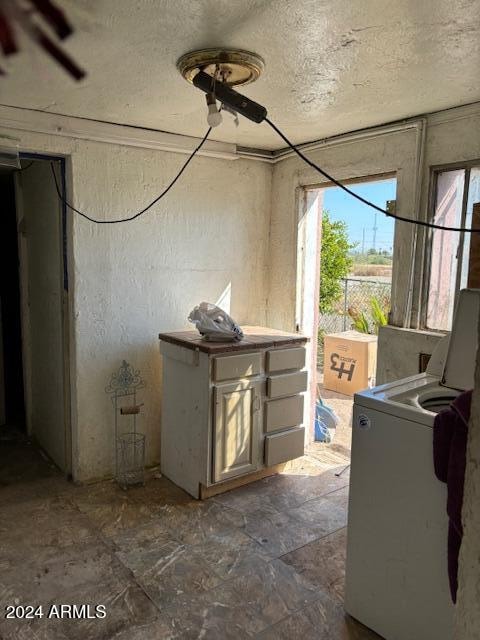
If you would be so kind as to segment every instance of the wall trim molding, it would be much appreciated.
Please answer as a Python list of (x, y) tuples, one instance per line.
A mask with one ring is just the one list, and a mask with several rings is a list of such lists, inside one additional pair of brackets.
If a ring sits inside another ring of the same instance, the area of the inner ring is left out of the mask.
[(428, 114), (426, 116), (429, 126), (434, 126), (458, 120), (466, 119), (471, 117), (480, 116), (480, 102), (476, 102), (467, 105), (452, 107), (448, 109)]
[[(326, 138), (315, 141), (303, 143), (296, 145), (300, 150), (308, 152), (343, 144), (350, 144), (360, 140), (373, 139), (386, 135), (402, 132), (409, 129), (416, 130), (424, 119), (420, 116), (414, 118), (402, 121), (394, 124), (382, 125)], [(288, 147), (273, 151), (249, 148), (238, 146), (237, 151), (238, 155), (242, 157), (261, 161), (274, 164), (296, 155), (295, 152)]]
[[(4, 129), (30, 132), (98, 142), (152, 149), (176, 153), (190, 154), (199, 143), (200, 139), (195, 137), (96, 121), (72, 116), (60, 115), (29, 109), (0, 105), (0, 131)], [(239, 156), (235, 144), (207, 140), (197, 155), (228, 160), (237, 160)], [(7, 139), (12, 140), (11, 135)]]
[[(374, 139), (386, 135), (398, 133), (411, 129), (416, 130), (419, 125), (419, 119), (415, 118), (414, 120), (404, 121), (391, 125), (383, 125), (369, 129), (361, 130), (332, 137), (300, 145), (301, 150), (308, 152), (339, 145), (355, 143), (360, 140)], [(287, 148), (274, 153), (274, 162), (277, 163), (296, 154), (291, 149)]]
[[(69, 138), (144, 148), (189, 155), (201, 138), (131, 126), (92, 120), (85, 118), (50, 113), (32, 109), (0, 105), (0, 129), (32, 132)], [(426, 120), (427, 126), (434, 126), (480, 115), (480, 101), (467, 105), (454, 107), (437, 112), (415, 116), (397, 122), (380, 125), (300, 144), (297, 146), (303, 151), (310, 152), (337, 145), (346, 144), (412, 129), (418, 128), (419, 123)], [(200, 152), (201, 156), (230, 160), (236, 160), (240, 158), (275, 164), (291, 157), (295, 153), (288, 148), (273, 150), (250, 148), (230, 143), (208, 140)], [(12, 136), (4, 136), (0, 134), (0, 145), (2, 138), (12, 141)]]
[[(418, 115), (391, 123), (384, 124), (304, 143), (296, 146), (303, 151), (314, 151), (319, 149), (341, 144), (347, 144), (362, 140), (374, 138), (411, 129), (417, 129), (423, 126), (434, 126), (480, 115), (480, 101), (470, 104), (446, 109), (441, 111)], [(275, 164), (296, 154), (288, 147), (272, 151), (260, 149), (254, 149), (238, 146), (237, 153), (242, 157), (248, 158)]]

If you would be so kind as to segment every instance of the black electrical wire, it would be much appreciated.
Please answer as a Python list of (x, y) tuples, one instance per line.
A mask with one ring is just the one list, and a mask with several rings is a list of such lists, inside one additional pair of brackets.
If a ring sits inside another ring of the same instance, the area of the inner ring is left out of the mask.
[(31, 162), (24, 167), (19, 167), (21, 168), (14, 170), (19, 173), (20, 173), (25, 171), (29, 169), (34, 163), (33, 159)]
[(295, 153), (307, 164), (344, 191), (364, 204), (391, 218), (412, 224), (438, 230), (468, 233), (480, 233), (480, 228), (454, 227), (444, 226), (429, 222), (408, 218), (391, 213), (359, 195), (347, 187), (329, 174), (315, 163), (306, 157), (282, 132), (279, 128), (266, 117), (265, 120), (270, 126)]
[(180, 170), (166, 188), (151, 202), (141, 210), (136, 213), (124, 218), (109, 220), (98, 220), (79, 210), (70, 204), (62, 195), (59, 186), (53, 162), (50, 163), (53, 176), (58, 197), (66, 207), (79, 215), (92, 222), (98, 224), (114, 224), (132, 221), (145, 213), (167, 194), (181, 176), (189, 164), (205, 143), (211, 131), (212, 127), (210, 127), (200, 142), (183, 165)]
[[(423, 227), (444, 231), (448, 231), (466, 233), (480, 233), (480, 228), (455, 227), (445, 226), (434, 223), (408, 218), (392, 213), (357, 194), (332, 176), (315, 163), (305, 156), (301, 150), (297, 148), (269, 118), (265, 116), (265, 120), (269, 125), (281, 138), (287, 145), (291, 149), (308, 165), (314, 169), (331, 182), (359, 201), (390, 218)], [(51, 168), (58, 197), (69, 209), (90, 221), (97, 224), (115, 224), (132, 221), (145, 213), (167, 194), (181, 176), (191, 161), (201, 148), (207, 139), (211, 131), (212, 127), (210, 127), (202, 139), (171, 182), (156, 198), (140, 211), (127, 217), (111, 220), (98, 220), (79, 210), (73, 206), (62, 196), (55, 171), (53, 162), (51, 162)]]

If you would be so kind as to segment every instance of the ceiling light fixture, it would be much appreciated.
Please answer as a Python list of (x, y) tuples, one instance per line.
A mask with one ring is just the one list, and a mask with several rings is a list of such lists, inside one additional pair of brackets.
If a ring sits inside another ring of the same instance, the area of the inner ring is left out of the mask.
[[(261, 122), (266, 115), (266, 110), (260, 111), (264, 108), (236, 93), (232, 87), (250, 84), (259, 78), (265, 67), (263, 59), (257, 54), (240, 49), (210, 48), (190, 52), (182, 56), (177, 62), (177, 68), (184, 78), (205, 92), (207, 96), (208, 113), (207, 118), (209, 126), (216, 127), (222, 122), (221, 110), (223, 106), (225, 110), (235, 115), (239, 113), (257, 122)], [(217, 108), (217, 99), (221, 102), (222, 106)], [(238, 125), (238, 117), (234, 121)]]
[(186, 80), (192, 83), (196, 74), (201, 71), (231, 86), (239, 86), (249, 84), (257, 80), (263, 72), (265, 65), (264, 60), (257, 54), (245, 50), (229, 48), (220, 48), (216, 47), (189, 52), (180, 57), (177, 62), (177, 69)]

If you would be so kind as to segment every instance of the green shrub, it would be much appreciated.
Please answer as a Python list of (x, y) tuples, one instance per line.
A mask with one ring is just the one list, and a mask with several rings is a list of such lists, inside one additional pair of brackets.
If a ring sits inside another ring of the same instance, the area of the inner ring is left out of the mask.
[(329, 211), (323, 211), (320, 269), (320, 284), (319, 309), (321, 314), (326, 314), (334, 312), (334, 307), (342, 295), (342, 280), (347, 277), (351, 268), (353, 261), (349, 254), (356, 245), (349, 242), (347, 224), (342, 221), (331, 221)]
[(370, 300), (370, 310), (371, 321), (364, 312), (352, 307), (348, 308), (348, 314), (353, 322), (353, 328), (361, 333), (378, 334), (380, 326), (385, 326), (388, 322), (388, 309), (384, 302), (383, 306), (377, 297), (373, 296)]

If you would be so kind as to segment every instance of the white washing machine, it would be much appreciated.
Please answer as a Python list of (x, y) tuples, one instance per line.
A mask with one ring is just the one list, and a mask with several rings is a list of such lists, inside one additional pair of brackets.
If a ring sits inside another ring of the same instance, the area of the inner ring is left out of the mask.
[(473, 387), (480, 308), (480, 290), (461, 290), (451, 335), (440, 343), (430, 361), (427, 372), (357, 393), (354, 400), (348, 531), (345, 608), (348, 613), (388, 640), (453, 640), (453, 608), (450, 596), (447, 569), (447, 543), (446, 486), (434, 477), (432, 431), (435, 414), (447, 405), (462, 391)]

